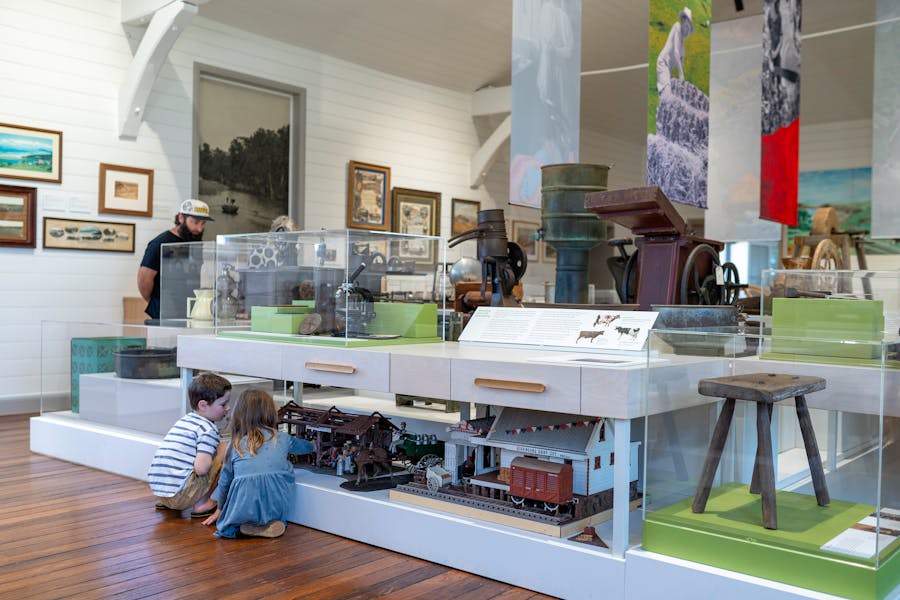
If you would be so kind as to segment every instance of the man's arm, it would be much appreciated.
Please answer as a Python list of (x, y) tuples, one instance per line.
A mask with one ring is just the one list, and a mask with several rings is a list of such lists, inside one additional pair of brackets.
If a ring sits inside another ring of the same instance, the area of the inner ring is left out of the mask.
[(145, 301), (149, 301), (153, 290), (154, 279), (157, 273), (158, 272), (147, 267), (141, 266), (137, 274), (137, 284), (139, 292)]

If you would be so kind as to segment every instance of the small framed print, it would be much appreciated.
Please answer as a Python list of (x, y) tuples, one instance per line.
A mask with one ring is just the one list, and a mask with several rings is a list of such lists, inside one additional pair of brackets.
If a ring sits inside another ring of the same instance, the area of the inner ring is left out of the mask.
[(541, 262), (546, 263), (556, 263), (557, 259), (557, 252), (556, 248), (545, 241), (541, 241)]
[(391, 225), (391, 205), (389, 195), (390, 189), (390, 168), (388, 167), (350, 161), (348, 174), (347, 223), (348, 228), (388, 231)]
[(512, 241), (519, 245), (525, 254), (529, 262), (533, 261), (538, 263), (539, 259), (538, 242), (536, 238), (540, 224), (535, 222), (521, 221), (514, 220), (512, 223)]
[(62, 154), (62, 132), (4, 123), (0, 123), (0, 177), (23, 179), (61, 184)]
[(79, 220), (62, 218), (44, 217), (43, 222), (43, 247), (49, 249), (62, 249), (119, 252), (133, 253), (135, 249), (135, 225), (130, 223), (96, 221), (92, 220)]
[(478, 201), (458, 199), (452, 199), (451, 224), (451, 237), (455, 236), (475, 228), (477, 224), (478, 213), (482, 204)]
[(153, 199), (153, 170), (101, 163), (99, 174), (99, 205), (98, 212), (102, 213), (119, 214), (148, 217), (152, 217)]
[[(431, 192), (402, 188), (394, 188), (392, 193), (393, 231), (397, 233), (427, 236), (439, 236), (440, 222), (440, 204), (441, 196), (440, 192)], [(397, 252), (398, 257), (415, 260), (419, 264), (431, 264), (435, 259), (435, 244), (433, 240), (425, 240), (405, 239), (400, 242)]]
[(0, 185), (0, 246), (34, 248), (36, 244), (36, 188)]

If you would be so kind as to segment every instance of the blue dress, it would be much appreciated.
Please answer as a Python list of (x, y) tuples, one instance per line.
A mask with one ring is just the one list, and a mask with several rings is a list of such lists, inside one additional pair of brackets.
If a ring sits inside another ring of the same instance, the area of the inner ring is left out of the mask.
[(217, 488), (213, 496), (221, 510), (217, 520), (217, 537), (236, 538), (241, 524), (264, 525), (273, 520), (285, 521), (293, 496), (294, 475), (293, 466), (287, 459), (288, 454), (306, 454), (313, 451), (313, 445), (308, 441), (296, 438), (284, 432), (278, 432), (276, 436), (266, 440), (252, 457), (245, 449), (245, 438), (232, 443), (240, 443), (245, 457), (241, 456), (230, 446), (222, 468)]

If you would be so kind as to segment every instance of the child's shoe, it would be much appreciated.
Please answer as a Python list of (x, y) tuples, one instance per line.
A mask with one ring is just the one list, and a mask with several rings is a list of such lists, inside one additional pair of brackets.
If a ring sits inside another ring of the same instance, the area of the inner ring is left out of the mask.
[(250, 536), (272, 538), (280, 537), (285, 531), (285, 525), (282, 521), (274, 520), (264, 525), (260, 525), (242, 524), (240, 527), (240, 532), (245, 535)]

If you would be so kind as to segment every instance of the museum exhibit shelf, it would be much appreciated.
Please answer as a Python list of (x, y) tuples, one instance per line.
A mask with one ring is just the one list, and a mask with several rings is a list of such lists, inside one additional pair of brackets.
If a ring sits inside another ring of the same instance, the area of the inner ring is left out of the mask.
[(215, 251), (214, 317), (219, 325), (238, 319), (250, 323), (250, 332), (225, 332), (227, 336), (323, 346), (365, 346), (437, 342), (443, 340), (443, 327), (438, 327), (438, 314), (445, 310), (445, 245), (439, 237), (350, 229), (230, 235), (219, 236)]
[[(848, 598), (881, 599), (897, 594), (900, 579), (900, 456), (897, 451), (900, 432), (900, 362), (898, 336), (884, 336), (879, 323), (876, 334), (860, 328), (860, 339), (805, 336), (767, 336), (675, 331), (651, 331), (648, 347), (682, 366), (676, 373), (648, 368), (642, 550)], [(834, 300), (815, 299), (826, 308)], [(786, 299), (800, 302), (808, 312), (807, 299)]]
[[(188, 328), (182, 318), (179, 326), (156, 326), (108, 323), (61, 321), (43, 321), (41, 329), (41, 415), (31, 419), (31, 447), (33, 451), (109, 471), (142, 479), (162, 436), (187, 410), (181, 371), (175, 360), (178, 335), (203, 335), (212, 333), (214, 329)], [(237, 395), (248, 386), (272, 386), (272, 380), (228, 374)]]

